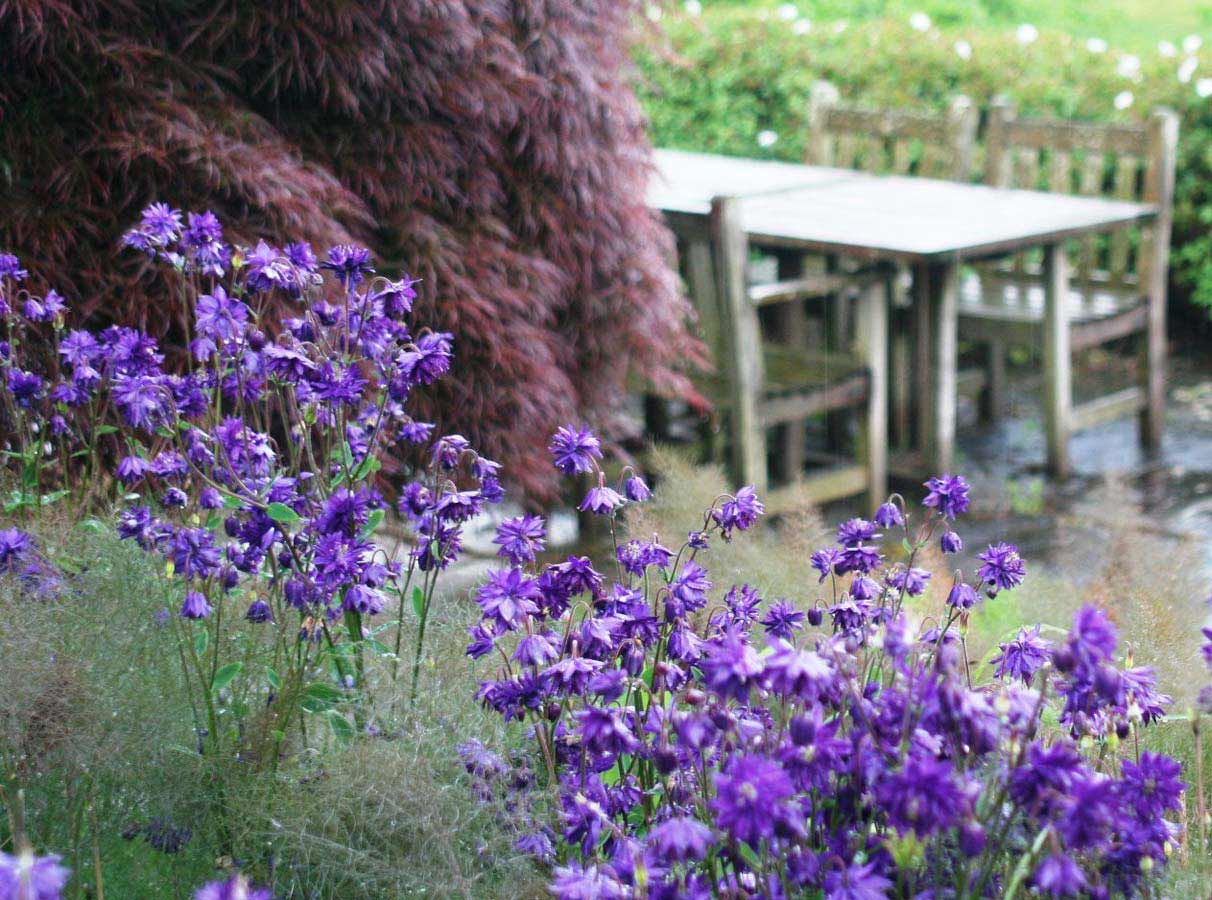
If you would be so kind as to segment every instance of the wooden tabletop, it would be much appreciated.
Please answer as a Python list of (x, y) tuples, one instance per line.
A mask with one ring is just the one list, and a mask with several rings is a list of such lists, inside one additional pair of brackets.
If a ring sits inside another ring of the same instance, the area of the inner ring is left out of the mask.
[(741, 196), (744, 228), (755, 242), (873, 258), (930, 261), (942, 258), (965, 259), (1002, 254), (1086, 233), (1105, 231), (1154, 217), (1157, 211), (1152, 205), (1033, 191), (1014, 190), (912, 177), (880, 176), (846, 170), (674, 151), (657, 150), (658, 173), (649, 191), (649, 205), (667, 212), (704, 214), (715, 195)]

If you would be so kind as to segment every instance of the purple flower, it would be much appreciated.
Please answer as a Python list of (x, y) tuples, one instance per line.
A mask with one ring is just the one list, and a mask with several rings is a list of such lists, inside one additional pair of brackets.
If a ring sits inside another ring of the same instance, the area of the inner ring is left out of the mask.
[(587, 493), (579, 508), (582, 511), (587, 511), (600, 516), (610, 515), (625, 502), (623, 497), (611, 488), (604, 485), (600, 485), (590, 489)]
[(487, 619), (495, 620), (502, 630), (513, 630), (519, 627), (524, 616), (538, 612), (538, 602), (542, 597), (537, 580), (527, 576), (518, 567), (489, 573), (487, 582), (477, 591), (476, 600)]
[(790, 641), (795, 630), (803, 629), (805, 614), (795, 608), (793, 604), (784, 599), (773, 602), (762, 622), (768, 635)]
[(220, 285), (209, 295), (198, 296), (195, 312), (196, 326), (198, 333), (217, 342), (233, 342), (243, 336), (248, 324), (248, 309), (245, 303), (238, 299), (229, 296)]
[(627, 478), (624, 484), (624, 493), (628, 500), (635, 502), (642, 502), (648, 500), (652, 496), (651, 491), (646, 482), (638, 475), (634, 474)]
[(824, 900), (884, 900), (891, 895), (893, 884), (890, 880), (878, 873), (875, 862), (860, 864), (856, 862), (848, 866), (830, 868), (826, 873), (823, 884), (824, 890)]
[(918, 755), (911, 755), (900, 772), (893, 773), (878, 787), (877, 794), (881, 808), (895, 827), (902, 830), (911, 829), (920, 836), (948, 829), (965, 813), (969, 805), (968, 794), (958, 781), (961, 777), (955, 774), (950, 763)]
[(943, 518), (954, 520), (969, 508), (969, 485), (962, 476), (945, 475), (932, 478), (924, 483), (929, 492), (923, 502), (924, 506), (936, 509)]
[(56, 855), (38, 857), (28, 850), (20, 850), (16, 856), (0, 851), (0, 896), (6, 900), (59, 900), (68, 880), (69, 870), (60, 865), (60, 857)]
[(737, 840), (756, 848), (762, 841), (773, 838), (777, 829), (794, 831), (797, 825), (802, 829), (802, 823), (796, 823), (797, 811), (790, 802), (795, 792), (791, 779), (778, 763), (757, 754), (733, 758), (726, 768), (715, 776), (717, 794), (710, 804), (718, 827)]
[(882, 528), (902, 527), (904, 524), (904, 518), (899, 507), (894, 502), (886, 502), (879, 507), (874, 517), (875, 524)]
[(1033, 880), (1038, 890), (1043, 894), (1055, 897), (1080, 895), (1088, 883), (1083, 872), (1073, 859), (1067, 855), (1058, 853), (1047, 856), (1036, 869)]
[(1047, 663), (1051, 644), (1040, 636), (1041, 627), (1037, 624), (1033, 630), (1023, 627), (1014, 640), (999, 645), (1000, 654), (991, 661), (995, 667), (995, 678), (1019, 678), (1026, 684), (1030, 684), (1036, 672)]
[(590, 706), (577, 713), (578, 729), (583, 745), (594, 753), (633, 753), (639, 746), (639, 742), (617, 708), (601, 708)]
[(1123, 778), (1120, 785), (1121, 794), (1131, 805), (1142, 822), (1149, 822), (1181, 808), (1181, 795), (1186, 786), (1181, 779), (1182, 768), (1175, 760), (1161, 754), (1146, 751), (1141, 754), (1139, 764), (1125, 758), (1122, 764)]
[(614, 869), (608, 866), (589, 865), (585, 867), (574, 861), (565, 866), (557, 867), (553, 873), (553, 880), (549, 888), (552, 894), (559, 900), (620, 900), (629, 896), (630, 892), (618, 878)]
[(943, 552), (951, 554), (957, 553), (961, 551), (963, 547), (963, 542), (960, 536), (956, 532), (948, 530), (943, 533), (940, 539), (940, 545)]
[(665, 821), (653, 828), (648, 834), (647, 847), (650, 853), (663, 863), (668, 864), (673, 863), (692, 862), (703, 858), (715, 841), (711, 829), (695, 819), (687, 817), (676, 817)]
[(773, 691), (786, 697), (797, 697), (810, 702), (817, 699), (830, 688), (834, 680), (833, 666), (823, 657), (815, 651), (798, 649), (788, 643), (776, 639), (770, 644), (773, 651), (766, 659), (763, 680)]
[(878, 538), (876, 523), (860, 518), (853, 518), (839, 525), (837, 532), (837, 542), (844, 547), (852, 547)]
[(371, 254), (367, 248), (353, 245), (336, 245), (329, 249), (326, 260), (320, 264), (320, 268), (332, 271), (348, 291), (363, 281), (366, 274), (373, 274), (375, 270), (371, 264)]
[(133, 485), (142, 480), (151, 470), (151, 464), (145, 459), (138, 456), (130, 455), (123, 458), (116, 468), (116, 477), (127, 486)]
[(272, 610), (268, 603), (260, 598), (252, 602), (247, 610), (245, 618), (250, 622), (259, 624), (273, 621), (273, 615)]
[(739, 634), (727, 634), (712, 645), (707, 657), (700, 662), (706, 685), (722, 697), (733, 698), (742, 704), (747, 701), (751, 688), (755, 685), (764, 668), (762, 658)]
[(1201, 646), (1201, 653), (1204, 659), (1205, 665), (1212, 670), (1212, 627), (1201, 627), (1201, 633), (1205, 641)]
[(28, 277), (28, 271), (21, 267), (19, 258), (13, 254), (5, 253), (0, 253), (0, 279), (9, 278), (18, 282), (24, 280)]
[(207, 883), (195, 893), (194, 900), (273, 900), (273, 895), (269, 888), (253, 886), (242, 874), (236, 874), (224, 882), (216, 881)]
[(819, 575), (818, 583), (822, 583), (834, 572), (836, 567), (841, 560), (841, 551), (833, 548), (827, 548), (814, 552), (811, 556), (810, 560), (812, 567), (818, 571)]
[(165, 204), (157, 202), (150, 205), (143, 210), (139, 225), (127, 232), (122, 241), (128, 246), (148, 252), (166, 247), (179, 237), (182, 226), (181, 213)]
[(754, 487), (750, 485), (739, 488), (735, 495), (712, 511), (712, 517), (721, 526), (721, 536), (726, 540), (730, 540), (734, 530), (742, 531), (747, 530), (755, 524), (758, 516), (764, 514), (765, 508), (758, 498)]
[(593, 470), (594, 460), (602, 457), (600, 441), (585, 425), (578, 429), (571, 426), (561, 426), (553, 435), (548, 448), (557, 469), (568, 475), (587, 473)]
[(204, 595), (200, 592), (191, 590), (186, 593), (180, 614), (183, 618), (196, 620), (207, 618), (211, 614), (212, 609)]
[(952, 607), (965, 610), (971, 609), (977, 605), (979, 598), (975, 590), (964, 581), (955, 582), (948, 595), (947, 602)]
[(33, 548), (33, 539), (26, 533), (14, 527), (6, 529), (0, 529), (0, 573), (10, 572), (15, 570), (17, 566)]
[(902, 590), (910, 596), (917, 596), (923, 593), (931, 576), (931, 572), (915, 567), (895, 571), (888, 576), (888, 582), (891, 586)]
[(1001, 590), (1011, 589), (1021, 584), (1026, 574), (1025, 564), (1014, 545), (1003, 543), (989, 546), (987, 550), (977, 556), (984, 563), (980, 568), (978, 573), (983, 582), (989, 586), (990, 591), (994, 594)]
[(544, 519), (538, 516), (524, 515), (505, 519), (498, 525), (493, 542), (499, 545), (498, 555), (508, 559), (516, 566), (534, 562), (537, 554), (545, 548), (546, 533)]
[(7, 387), (19, 406), (28, 408), (41, 397), (44, 386), (44, 381), (39, 375), (14, 367), (8, 369), (6, 380)]
[(213, 534), (205, 528), (179, 529), (172, 537), (170, 555), (174, 565), (175, 573), (185, 578), (205, 578), (214, 573), (220, 563), (220, 550), (215, 546)]

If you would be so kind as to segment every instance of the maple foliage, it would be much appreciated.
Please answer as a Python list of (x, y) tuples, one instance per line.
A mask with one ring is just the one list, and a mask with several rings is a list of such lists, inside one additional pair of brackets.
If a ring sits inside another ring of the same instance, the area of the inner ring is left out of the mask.
[(0, 249), (17, 254), (77, 307), (98, 320), (120, 320), (172, 336), (177, 319), (164, 283), (142, 262), (119, 252), (118, 237), (152, 199), (219, 214), (234, 241), (263, 235), (324, 245), (351, 240), (369, 244), (387, 272), (394, 262), (421, 280), (420, 317), (456, 334), (456, 373), (416, 413), (435, 419), (442, 431), (462, 431), (490, 455), (511, 460), (511, 477), (532, 498), (548, 498), (556, 488), (543, 461), (543, 441), (559, 422), (584, 419), (617, 434), (625, 389), (642, 378), (666, 394), (694, 397), (685, 369), (701, 359), (702, 349), (685, 328), (690, 311), (671, 268), (672, 238), (643, 200), (651, 159), (642, 116), (631, 89), (628, 50), (635, 7), (615, 0), (371, 0), (144, 4), (126, 0), (0, 0)]

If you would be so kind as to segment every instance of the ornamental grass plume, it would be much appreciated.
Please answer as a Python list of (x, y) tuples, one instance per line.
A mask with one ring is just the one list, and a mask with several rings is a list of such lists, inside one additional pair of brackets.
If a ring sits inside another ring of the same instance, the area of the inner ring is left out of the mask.
[[(558, 898), (823, 895), (827, 898), (901, 896), (1011, 897), (1033, 890), (1050, 895), (1146, 896), (1177, 843), (1183, 783), (1177, 763), (1152, 751), (1120, 759), (1123, 742), (1162, 716), (1168, 703), (1150, 669), (1121, 663), (1116, 628), (1097, 607), (1080, 608), (1065, 639), (1051, 642), (1028, 630), (1003, 647), (992, 682), (974, 683), (966, 636), (974, 606), (1000, 602), (1026, 578), (1026, 565), (1012, 544), (991, 544), (971, 578), (956, 570), (941, 614), (919, 621), (912, 614), (934, 573), (917, 564), (958, 541), (953, 524), (969, 507), (969, 487), (960, 475), (931, 479), (920, 523), (896, 496), (872, 520), (850, 519), (812, 559), (823, 597), (806, 610), (766, 600), (750, 585), (717, 585), (707, 565), (713, 550), (753, 528), (764, 509), (750, 487), (717, 497), (679, 546), (631, 538), (601, 570), (583, 556), (539, 567), (525, 557), (510, 560), (476, 595), (482, 614), (467, 652), (474, 658), (500, 658), (477, 692), (486, 708), (529, 728), (541, 781), (560, 798), (552, 845), (539, 818), (533, 844), (555, 861), (550, 889)], [(551, 443), (556, 467), (591, 478), (590, 492), (610, 487), (597, 455), (573, 448), (594, 446), (583, 429), (565, 429)], [(616, 506), (588, 505), (613, 524), (620, 514)], [(503, 546), (516, 540), (513, 526), (499, 537)]]

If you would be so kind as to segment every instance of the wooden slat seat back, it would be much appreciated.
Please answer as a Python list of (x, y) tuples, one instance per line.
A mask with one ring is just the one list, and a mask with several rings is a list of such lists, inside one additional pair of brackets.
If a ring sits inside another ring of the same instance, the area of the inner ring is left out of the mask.
[(840, 104), (837, 89), (827, 82), (816, 82), (810, 100), (806, 160), (809, 164), (858, 170), (878, 174), (912, 175), (940, 179), (966, 181), (970, 180), (979, 112), (967, 97), (956, 97), (945, 115), (889, 109), (871, 109)]
[[(1120, 228), (1108, 235), (1092, 235), (1075, 242), (1070, 249), (1073, 288), (1092, 297), (1111, 293), (1139, 299), (1147, 292), (1148, 268), (1157, 257), (1157, 244), (1168, 245), (1176, 131), (1174, 113), (1158, 109), (1145, 124), (1106, 124), (1045, 119), (1018, 119), (1010, 102), (1000, 98), (991, 106), (985, 131), (985, 182), (993, 186), (1102, 197), (1156, 204), (1164, 207), (1156, 222), (1145, 228)], [(985, 304), (996, 305), (1001, 281), (1037, 280), (1040, 272), (1038, 257), (1021, 253), (1006, 262), (986, 268), (990, 282)], [(1099, 309), (1079, 310), (1077, 318), (1098, 318)]]

